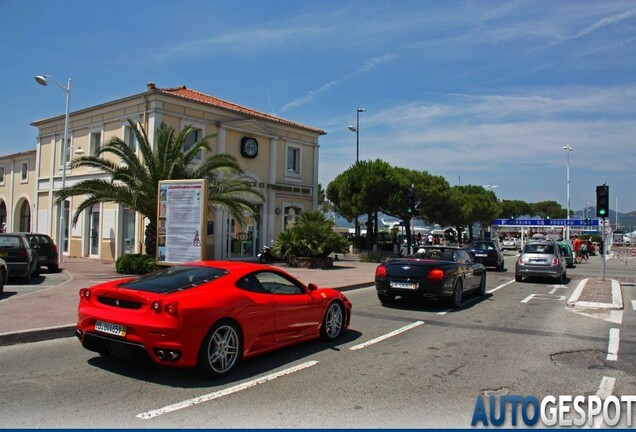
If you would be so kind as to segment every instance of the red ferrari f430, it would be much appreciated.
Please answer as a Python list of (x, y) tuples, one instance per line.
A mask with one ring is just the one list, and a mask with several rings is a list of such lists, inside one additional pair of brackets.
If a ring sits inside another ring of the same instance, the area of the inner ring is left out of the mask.
[(303, 341), (320, 338), (330, 341), (336, 339), (349, 325), (351, 314), (351, 302), (336, 289), (319, 288), (314, 284), (305, 285), (281, 269), (270, 266), (240, 262), (202, 261), (165, 268), (145, 276), (115, 280), (80, 290), (77, 330), (76, 335), (86, 349), (103, 354), (111, 354), (126, 358), (142, 356), (148, 357), (156, 364), (179, 367), (196, 367), (206, 375), (216, 377), (227, 375), (236, 367), (240, 360)]

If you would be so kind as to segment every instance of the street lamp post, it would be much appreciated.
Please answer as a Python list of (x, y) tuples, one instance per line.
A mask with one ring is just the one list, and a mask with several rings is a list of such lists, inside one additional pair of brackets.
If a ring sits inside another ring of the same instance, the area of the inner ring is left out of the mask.
[(360, 113), (366, 111), (366, 109), (361, 107), (357, 109), (357, 113), (356, 126), (350, 125), (348, 126), (349, 130), (350, 130), (356, 133), (356, 163), (359, 162), (359, 132), (360, 130), (359, 125)]
[(568, 221), (566, 227), (566, 233), (565, 238), (568, 242), (570, 238), (570, 228), (569, 224), (570, 214), (570, 170), (569, 155), (573, 148), (568, 144), (561, 148), (566, 151), (566, 199), (567, 209), (566, 220)]
[[(356, 133), (356, 166), (359, 161), (359, 132), (360, 130), (359, 125), (360, 113), (366, 111), (366, 109), (362, 107), (357, 108), (356, 117), (356, 126), (350, 125), (349, 124), (348, 129)], [(354, 249), (357, 249), (357, 244), (359, 236), (359, 224), (358, 219), (356, 216), (355, 227), (355, 241), (356, 243)]]
[[(61, 147), (62, 155), (62, 175), (61, 190), (65, 188), (67, 157), (67, 152), (71, 149), (67, 147), (70, 105), (71, 87), (71, 79), (69, 77), (67, 87), (64, 86), (54, 79), (53, 82), (66, 93), (66, 104), (63, 143)], [(59, 208), (58, 241), (58, 260), (60, 265), (63, 261), (63, 256), (65, 236), (63, 232), (65, 225), (65, 207), (63, 202), (59, 204)], [(43, 86), (48, 86), (48, 75), (39, 75), (34, 77), (37, 83)]]

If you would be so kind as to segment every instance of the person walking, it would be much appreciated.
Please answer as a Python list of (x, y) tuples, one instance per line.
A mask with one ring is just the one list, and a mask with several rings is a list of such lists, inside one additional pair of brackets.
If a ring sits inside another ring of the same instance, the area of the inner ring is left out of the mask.
[(581, 249), (581, 255), (580, 262), (584, 262), (587, 263), (589, 258), (589, 254), (587, 242), (582, 242)]
[(581, 240), (575, 234), (573, 243), (574, 257), (574, 262), (576, 263), (580, 263), (581, 261), (581, 246), (582, 248)]

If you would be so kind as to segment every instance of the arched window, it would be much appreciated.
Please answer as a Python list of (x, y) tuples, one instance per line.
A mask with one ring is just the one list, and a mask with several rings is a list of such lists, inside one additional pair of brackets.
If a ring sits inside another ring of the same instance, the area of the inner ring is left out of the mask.
[(25, 200), (22, 205), (20, 211), (20, 215), (19, 220), (20, 222), (19, 227), (19, 231), (24, 232), (31, 232), (31, 214), (29, 202)]

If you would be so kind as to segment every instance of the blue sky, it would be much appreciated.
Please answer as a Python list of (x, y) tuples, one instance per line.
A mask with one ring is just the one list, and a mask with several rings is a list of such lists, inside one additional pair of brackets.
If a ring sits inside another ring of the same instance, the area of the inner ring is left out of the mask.
[(0, 81), (3, 85), (0, 113), (0, 155), (35, 149), (37, 132), (31, 121), (64, 114), (65, 93), (54, 86), (39, 87), (32, 76), (47, 73), (63, 84), (72, 77), (72, 111), (145, 91), (147, 81), (164, 88), (183, 85), (245, 106), (326, 130), (321, 140), (319, 181), (325, 185), (356, 161), (356, 136), (346, 126), (356, 123), (356, 108), (367, 108), (360, 116), (360, 160), (380, 158), (392, 164), (444, 176), (450, 184), (493, 185), (499, 199), (519, 199), (530, 202), (554, 200), (566, 207), (566, 144), (575, 149), (570, 154), (571, 208), (577, 210), (595, 202), (595, 185), (609, 183), (611, 208), (624, 212), (636, 210), (634, 186), (636, 182), (636, 1), (300, 1), (168, 1), (68, 1), (0, 0)]

